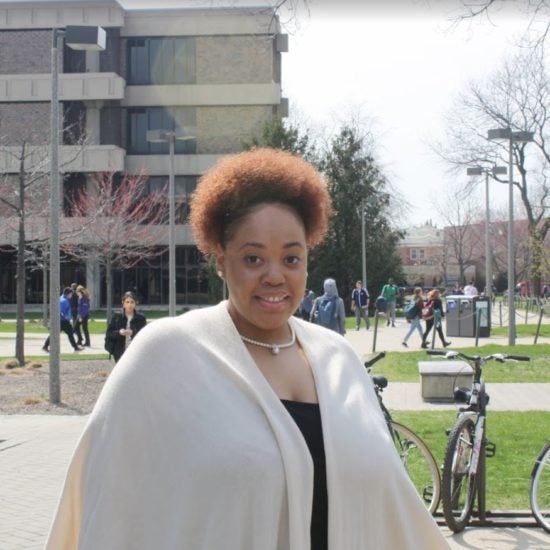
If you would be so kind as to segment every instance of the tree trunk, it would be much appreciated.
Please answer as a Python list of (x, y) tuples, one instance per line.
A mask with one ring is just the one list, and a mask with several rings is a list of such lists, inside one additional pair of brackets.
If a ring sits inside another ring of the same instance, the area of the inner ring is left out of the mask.
[(18, 235), (17, 262), (16, 274), (17, 279), (16, 286), (16, 300), (17, 304), (16, 327), (15, 356), (20, 366), (25, 364), (24, 344), (25, 332), (24, 317), (25, 319), (25, 296), (26, 292), (25, 259), (25, 244), (26, 240), (25, 231), (25, 195), (25, 170), (24, 162), (25, 156), (25, 143), (23, 143), (21, 155), (19, 177), (19, 212)]
[(106, 307), (107, 323), (110, 321), (112, 312), (112, 263), (110, 259), (106, 263), (106, 298), (107, 302)]
[(49, 293), (49, 262), (47, 261), (48, 255), (48, 245), (44, 243), (43, 264), (43, 294), (42, 309), (43, 307), (42, 322), (43, 326), (47, 328), (49, 326), (48, 322), (49, 312), (49, 303), (48, 299)]

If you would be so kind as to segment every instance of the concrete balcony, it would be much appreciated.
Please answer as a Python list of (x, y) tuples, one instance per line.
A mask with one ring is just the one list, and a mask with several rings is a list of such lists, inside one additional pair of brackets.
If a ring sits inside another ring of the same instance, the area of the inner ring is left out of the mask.
[[(59, 97), (61, 101), (112, 100), (120, 100), (124, 98), (125, 92), (125, 80), (116, 73), (73, 73), (67, 74), (61, 73), (59, 77)], [(51, 74), (25, 74), (23, 75), (0, 75), (0, 102), (45, 102), (51, 100)]]
[(152, 105), (191, 106), (271, 105), (279, 105), (281, 101), (281, 85), (275, 82), (259, 84), (226, 84), (204, 85), (172, 85), (126, 86), (126, 99), (122, 102), (123, 106), (130, 107), (148, 106)]
[[(168, 175), (169, 171), (169, 155), (126, 155), (126, 169), (128, 173), (137, 174), (143, 170), (150, 175)], [(174, 155), (174, 171), (175, 175), (201, 175), (214, 165), (215, 163), (225, 155), (213, 155), (206, 154), (202, 155)]]
[[(65, 173), (72, 172), (85, 172), (123, 171), (125, 151), (113, 145), (90, 145), (80, 146), (60, 146), (60, 171)], [(28, 147), (25, 161), (26, 172), (49, 172), (50, 150), (48, 145)], [(20, 166), (21, 149), (17, 147), (0, 147), (0, 173), (18, 173)]]

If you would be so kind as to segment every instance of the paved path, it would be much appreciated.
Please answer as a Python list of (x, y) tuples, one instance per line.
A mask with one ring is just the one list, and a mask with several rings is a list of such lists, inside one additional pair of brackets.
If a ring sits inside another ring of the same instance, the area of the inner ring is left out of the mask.
[[(26, 415), (0, 416), (0, 550), (32, 550), (42, 548), (72, 451), (86, 420), (86, 416)], [(452, 535), (446, 528), (442, 529), (452, 549), (523, 550), (550, 550), (550, 536), (538, 528), (469, 528), (459, 535)], [(493, 410), (550, 410), (550, 384), (491, 384), (490, 389)], [(430, 404), (422, 402), (418, 383), (391, 383), (385, 393), (385, 401), (391, 408), (411, 410), (454, 408), (453, 404)], [(381, 326), (377, 336), (377, 350), (406, 351), (400, 343), (407, 326), (401, 321), (396, 328)], [(372, 349), (373, 331), (348, 332), (347, 338), (360, 354), (369, 354)], [(27, 354), (40, 355), (44, 336), (29, 334), (24, 345)], [(0, 338), (0, 356), (12, 356), (14, 348), (13, 335), (2, 334)], [(81, 354), (102, 352), (102, 338), (96, 335), (92, 340), (92, 347)], [(454, 339), (452, 348), (458, 348), (474, 345), (473, 338)], [(72, 353), (66, 338), (62, 337), (62, 353)], [(506, 338), (492, 338), (479, 341), (506, 344)], [(533, 338), (521, 339), (517, 343), (532, 343)]]

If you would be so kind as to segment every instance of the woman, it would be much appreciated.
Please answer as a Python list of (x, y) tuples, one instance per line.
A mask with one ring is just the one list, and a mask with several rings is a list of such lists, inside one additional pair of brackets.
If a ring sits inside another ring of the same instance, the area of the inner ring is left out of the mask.
[[(76, 293), (78, 297), (77, 312), (75, 323), (74, 331), (77, 337), (77, 342), (79, 346), (83, 346), (90, 347), (90, 337), (88, 327), (90, 304), (90, 298), (89, 291), (81, 285), (78, 285), (76, 289)], [(84, 333), (84, 341), (83, 339), (80, 327)]]
[(146, 317), (136, 310), (137, 302), (136, 295), (130, 291), (126, 291), (122, 297), (122, 303), (123, 311), (113, 315), (106, 331), (106, 348), (113, 357), (116, 364), (123, 354), (137, 334), (146, 324)]
[(422, 310), (424, 306), (424, 301), (422, 295), (422, 288), (416, 286), (413, 291), (412, 304), (412, 308), (411, 313), (407, 312), (406, 315), (407, 320), (410, 324), (407, 332), (402, 342), (403, 347), (408, 347), (407, 341), (416, 329), (423, 343), (424, 341), (421, 323)]
[(155, 321), (140, 333), (109, 377), (74, 455), (47, 547), (51, 549), (139, 549), (160, 548), (206, 550), (336, 550), (445, 549), (448, 545), (410, 483), (391, 442), (370, 379), (356, 353), (341, 335), (293, 317), (306, 287), (308, 250), (318, 244), (327, 230), (331, 202), (322, 177), (309, 163), (282, 151), (259, 149), (225, 158), (202, 178), (192, 198), (191, 223), (197, 244), (204, 253), (215, 254), (217, 270), (229, 289), (229, 301), (174, 317)]
[(423, 309), (423, 317), (426, 323), (425, 331), (422, 337), (421, 348), (427, 348), (427, 338), (431, 330), (434, 325), (443, 346), (446, 347), (450, 345), (451, 341), (446, 341), (443, 333), (441, 320), (444, 316), (443, 307), (440, 297), (440, 292), (436, 289), (432, 289), (427, 296), (428, 300)]
[(343, 299), (339, 297), (336, 283), (334, 279), (328, 277), (323, 284), (324, 294), (315, 299), (310, 315), (310, 320), (324, 327), (337, 332), (342, 335), (346, 334), (345, 323), (345, 308)]

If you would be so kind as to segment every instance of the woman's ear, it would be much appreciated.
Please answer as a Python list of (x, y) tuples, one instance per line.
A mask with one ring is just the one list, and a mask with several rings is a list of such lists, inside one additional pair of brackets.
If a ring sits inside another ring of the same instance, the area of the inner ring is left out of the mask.
[(218, 246), (215, 253), (216, 257), (216, 269), (217, 273), (220, 278), (224, 279), (225, 275), (225, 256), (223, 250), (220, 245)]

